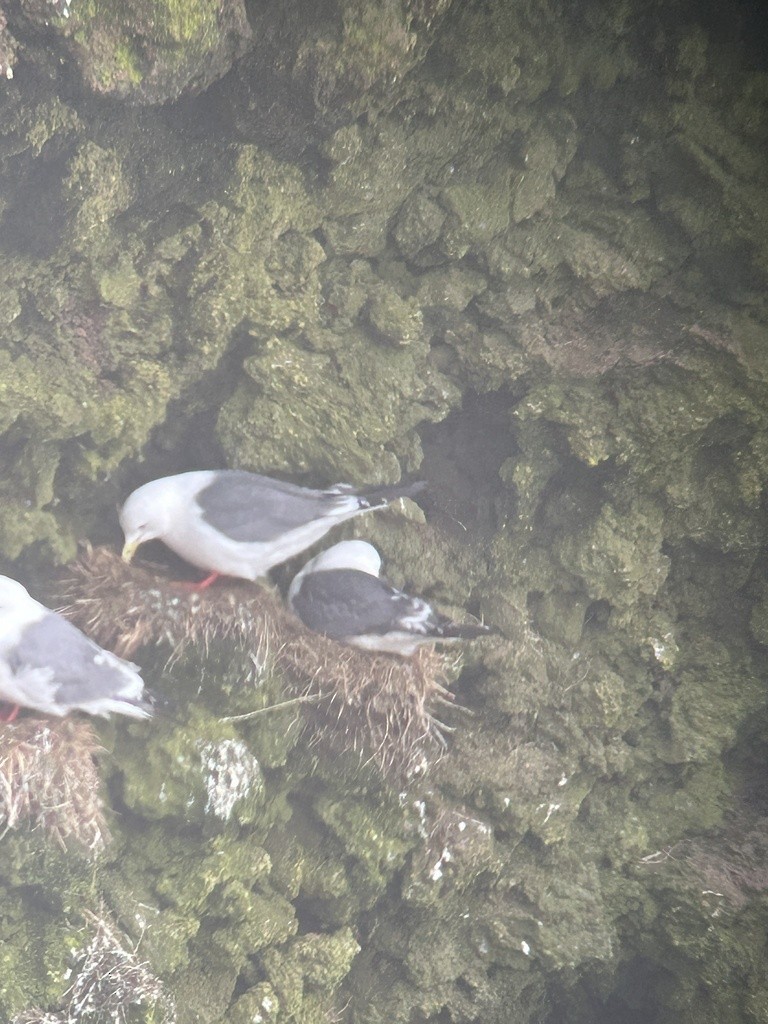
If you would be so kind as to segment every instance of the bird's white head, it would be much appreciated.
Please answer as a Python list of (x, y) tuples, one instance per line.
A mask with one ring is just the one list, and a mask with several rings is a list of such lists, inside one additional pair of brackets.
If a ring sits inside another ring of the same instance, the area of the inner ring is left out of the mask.
[(171, 520), (171, 512), (175, 497), (174, 489), (169, 484), (170, 478), (162, 478), (150, 482), (138, 488), (129, 495), (119, 514), (119, 521), (125, 537), (122, 556), (125, 561), (130, 562), (139, 546), (146, 542), (163, 536)]
[(6, 576), (0, 576), (0, 611), (7, 611), (17, 609), (21, 606), (32, 603), (37, 604), (22, 584), (15, 580)]
[(378, 577), (381, 565), (380, 553), (369, 543), (361, 540), (349, 540), (341, 542), (322, 552), (306, 563), (290, 584), (288, 599), (291, 603), (300, 588), (303, 580), (307, 575), (319, 571), (342, 569), (354, 569)]
[(309, 564), (311, 571), (322, 571), (336, 569), (354, 569), (378, 577), (381, 566), (381, 558), (374, 545), (362, 540), (347, 540), (338, 543), (317, 555)]

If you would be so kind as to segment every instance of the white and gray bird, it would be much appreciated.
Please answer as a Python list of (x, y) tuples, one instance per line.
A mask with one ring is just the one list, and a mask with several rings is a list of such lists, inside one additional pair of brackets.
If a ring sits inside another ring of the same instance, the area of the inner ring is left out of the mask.
[(139, 718), (151, 716), (151, 707), (144, 695), (144, 685), (136, 666), (101, 648), (71, 623), (32, 598), (22, 584), (6, 576), (0, 576), (0, 701), (14, 705), (14, 710), (4, 720), (12, 720), (20, 706), (60, 717), (76, 710), (106, 717), (113, 713)]
[(202, 587), (221, 574), (255, 581), (271, 570), (314, 544), (336, 525), (364, 512), (385, 507), (396, 498), (410, 496), (423, 488), (423, 484), (383, 486), (357, 490), (343, 483), (326, 490), (315, 490), (237, 469), (189, 472), (153, 480), (133, 491), (120, 511), (120, 523), (125, 536), (122, 559), (130, 561), (139, 545), (156, 538), (189, 563), (212, 574), (198, 586)]
[(404, 593), (379, 576), (381, 565), (380, 555), (370, 543), (360, 540), (349, 540), (338, 543), (310, 560), (292, 581), (288, 595), (289, 604), (305, 625), (315, 631), (364, 650), (410, 656), (421, 644), (474, 638), (491, 633), (490, 628), (482, 624), (458, 623), (433, 609), (425, 600)]

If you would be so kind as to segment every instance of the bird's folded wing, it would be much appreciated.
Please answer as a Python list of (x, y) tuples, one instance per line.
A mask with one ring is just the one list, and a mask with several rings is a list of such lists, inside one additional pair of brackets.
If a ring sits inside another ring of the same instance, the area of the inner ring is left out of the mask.
[(245, 543), (269, 543), (284, 534), (325, 516), (338, 505), (344, 507), (352, 500), (349, 496), (337, 497), (245, 472), (229, 471), (218, 474), (214, 480), (197, 495), (196, 500), (205, 522), (222, 534), (235, 541)]

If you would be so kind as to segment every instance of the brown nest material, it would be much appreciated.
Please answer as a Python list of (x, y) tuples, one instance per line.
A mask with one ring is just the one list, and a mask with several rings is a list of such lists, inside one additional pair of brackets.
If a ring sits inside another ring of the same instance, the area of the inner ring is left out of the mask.
[(66, 1020), (68, 1024), (90, 1019), (124, 1023), (131, 1018), (131, 1008), (136, 1006), (161, 1008), (162, 1021), (176, 1020), (172, 1005), (159, 980), (144, 961), (140, 961), (135, 948), (127, 948), (127, 942), (114, 925), (102, 916), (87, 912), (85, 916), (93, 930), (92, 939), (86, 947), (75, 951), (75, 980), (67, 993)]
[(361, 652), (297, 626), (283, 641), (278, 653), (278, 661), (289, 677), (297, 681), (304, 695), (315, 700), (307, 705), (313, 708), (313, 723), (317, 738), (356, 752), (364, 759), (369, 758), (387, 774), (407, 779), (422, 774), (436, 761), (446, 748), (445, 732), (451, 730), (436, 717), (437, 706), (451, 704), (452, 694), (444, 682), (457, 665), (432, 648), (423, 648), (410, 658)]
[(78, 719), (53, 719), (24, 718), (0, 726), (0, 830), (41, 828), (66, 849), (70, 841), (74, 841), (93, 855), (98, 854), (109, 840), (100, 793), (100, 780), (95, 757), (100, 748), (98, 740), (89, 722)]
[(143, 567), (127, 564), (111, 549), (88, 547), (78, 561), (69, 566), (71, 574), (60, 592), (67, 604), (60, 611), (99, 644), (124, 658), (133, 658), (138, 650), (149, 645), (166, 644), (171, 650), (171, 661), (189, 646), (206, 652), (214, 642), (227, 642), (251, 648), (260, 664), (274, 647), (280, 622), (288, 616), (277, 595), (256, 585), (232, 581), (230, 586), (215, 585), (204, 591), (194, 591), (190, 583), (170, 580), (162, 566)]
[(92, 933), (88, 945), (74, 951), (73, 983), (64, 995), (62, 1008), (55, 1012), (46, 1012), (35, 1008), (15, 1016), (10, 1024), (83, 1024), (86, 1020), (98, 1024), (124, 1024), (137, 1018), (133, 1008), (142, 1007), (160, 1024), (174, 1024), (176, 1018), (173, 1002), (147, 963), (140, 960), (136, 949), (130, 947), (125, 938), (103, 915), (85, 911), (84, 915)]
[(169, 580), (161, 567), (127, 566), (114, 551), (89, 548), (73, 566), (63, 593), (67, 605), (62, 612), (101, 645), (129, 659), (143, 646), (165, 644), (171, 661), (190, 646), (205, 656), (213, 644), (230, 643), (248, 654), (255, 665), (264, 666), (267, 660), (285, 676), (289, 694), (311, 708), (315, 734), (371, 759), (386, 773), (408, 778), (425, 771), (445, 750), (444, 726), (435, 715), (437, 706), (452, 703), (447, 681), (456, 672), (456, 659), (426, 647), (410, 658), (361, 652), (306, 629), (284, 604), (278, 594), (259, 585), (237, 581), (216, 584), (202, 592), (191, 591), (189, 585)]

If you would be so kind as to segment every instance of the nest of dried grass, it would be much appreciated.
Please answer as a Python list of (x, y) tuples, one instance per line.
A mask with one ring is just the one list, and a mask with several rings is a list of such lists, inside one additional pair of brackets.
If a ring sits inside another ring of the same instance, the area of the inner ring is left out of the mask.
[(41, 828), (66, 849), (72, 841), (94, 856), (100, 852), (109, 840), (100, 793), (100, 780), (95, 757), (100, 748), (99, 741), (89, 722), (81, 719), (53, 719), (23, 718), (0, 726), (0, 828), (4, 831), (25, 827), (30, 829)]
[(174, 1024), (176, 1017), (172, 1001), (147, 963), (138, 959), (136, 948), (127, 948), (127, 943), (114, 924), (107, 920), (102, 913), (96, 915), (87, 910), (84, 915), (92, 930), (92, 938), (86, 947), (74, 951), (74, 981), (65, 994), (62, 1008), (55, 1012), (46, 1012), (36, 1008), (23, 1012), (12, 1019), (11, 1024), (83, 1024), (86, 1020), (98, 1024), (126, 1024), (133, 1017), (133, 1007), (151, 1008), (154, 1012), (152, 1018), (167, 1024)]
[(284, 639), (278, 653), (278, 661), (290, 679), (295, 680), (302, 693), (316, 700), (307, 703), (307, 714), (311, 712), (316, 738), (358, 753), (362, 759), (370, 759), (387, 774), (407, 779), (422, 774), (439, 759), (446, 748), (445, 733), (450, 730), (438, 717), (438, 707), (452, 704), (452, 695), (446, 684), (450, 672), (456, 670), (456, 664), (432, 648), (423, 648), (410, 658), (361, 652), (299, 627)]
[(133, 658), (137, 651), (148, 645), (164, 644), (170, 647), (172, 659), (189, 646), (206, 652), (213, 642), (230, 641), (238, 646), (248, 645), (261, 662), (274, 646), (281, 619), (288, 616), (278, 596), (265, 588), (237, 581), (225, 586), (218, 583), (204, 591), (193, 591), (189, 583), (170, 580), (164, 567), (128, 565), (111, 549), (87, 547), (78, 561), (69, 566), (70, 574), (59, 589), (65, 605), (60, 611), (99, 644), (124, 658)]
[(205, 654), (213, 643), (230, 642), (261, 666), (268, 659), (284, 676), (289, 696), (303, 701), (317, 738), (359, 753), (362, 758), (371, 760), (387, 774), (408, 778), (424, 772), (445, 750), (445, 727), (435, 713), (453, 698), (446, 684), (456, 669), (456, 659), (425, 647), (410, 659), (361, 652), (307, 630), (286, 607), (278, 594), (257, 584), (234, 581), (221, 582), (202, 592), (191, 591), (188, 585), (168, 579), (164, 568), (126, 565), (114, 551), (100, 548), (87, 550), (71, 569), (63, 594), (67, 604), (62, 612), (97, 642), (124, 657), (132, 657), (142, 646), (164, 644), (169, 648), (169, 661), (191, 646)]
[(126, 948), (125, 940), (114, 925), (103, 916), (87, 912), (85, 916), (93, 928), (93, 935), (88, 945), (73, 954), (76, 962), (74, 982), (67, 993), (66, 1020), (68, 1024), (90, 1019), (124, 1023), (128, 1018), (132, 1006), (162, 1006), (162, 1020), (175, 1020), (172, 1004), (161, 983), (144, 961), (139, 960), (136, 948)]

